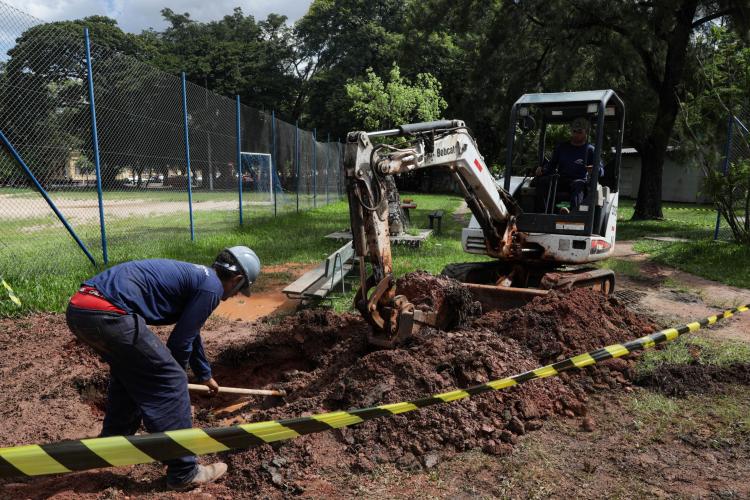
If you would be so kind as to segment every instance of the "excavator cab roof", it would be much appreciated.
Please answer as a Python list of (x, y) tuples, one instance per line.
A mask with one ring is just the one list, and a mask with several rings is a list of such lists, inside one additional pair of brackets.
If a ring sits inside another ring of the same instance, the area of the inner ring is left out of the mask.
[(525, 94), (518, 99), (514, 105), (511, 113), (521, 119), (528, 115), (531, 107), (541, 108), (544, 118), (544, 122), (549, 124), (562, 123), (568, 123), (576, 117), (596, 115), (600, 108), (604, 110), (604, 121), (616, 120), (624, 116), (624, 104), (613, 90), (602, 90), (567, 92)]

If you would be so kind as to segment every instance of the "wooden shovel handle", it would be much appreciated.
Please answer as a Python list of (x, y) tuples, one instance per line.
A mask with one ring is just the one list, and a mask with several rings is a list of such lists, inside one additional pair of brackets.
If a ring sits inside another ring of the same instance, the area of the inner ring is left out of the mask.
[[(224, 387), (220, 387), (218, 392), (226, 394), (255, 395), (285, 396), (287, 391), (281, 390), (246, 389), (244, 388)], [(208, 392), (209, 390), (207, 386), (200, 384), (188, 384), (188, 389), (191, 390), (201, 392)]]

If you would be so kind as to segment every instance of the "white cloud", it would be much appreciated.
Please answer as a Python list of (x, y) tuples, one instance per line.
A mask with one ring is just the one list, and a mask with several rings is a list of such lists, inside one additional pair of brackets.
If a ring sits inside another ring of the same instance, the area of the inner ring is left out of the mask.
[(191, 18), (200, 21), (216, 20), (231, 13), (234, 7), (240, 6), (245, 14), (253, 15), (257, 19), (265, 19), (270, 12), (286, 15), (292, 23), (303, 16), (309, 7), (311, 0), (167, 0), (158, 1), (148, 0), (0, 0), (44, 21), (72, 20), (92, 15), (105, 15), (115, 18), (122, 29), (136, 33), (151, 27), (161, 31), (165, 26), (160, 14), (161, 8), (168, 7), (178, 13), (190, 12)]

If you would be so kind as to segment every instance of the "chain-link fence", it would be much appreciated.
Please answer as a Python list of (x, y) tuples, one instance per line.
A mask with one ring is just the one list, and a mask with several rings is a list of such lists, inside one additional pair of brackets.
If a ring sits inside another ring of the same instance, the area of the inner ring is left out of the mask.
[(0, 155), (0, 276), (11, 267), (25, 267), (33, 272), (88, 260), (99, 263), (132, 259), (133, 244), (139, 246), (139, 256), (158, 255), (164, 245), (190, 241), (243, 224), (251, 226), (254, 218), (322, 206), (342, 198), (341, 149), (337, 142), (319, 142), (313, 134), (276, 118), (273, 112), (260, 111), (159, 70), (143, 62), (112, 49), (92, 35), (89, 44), (83, 29), (72, 23), (47, 24), (0, 1), (0, 130), (3, 142)]
[(709, 175), (707, 179), (708, 187), (712, 190), (718, 209), (714, 239), (750, 243), (750, 113), (750, 109), (746, 108), (737, 113), (730, 116), (728, 122), (726, 146), (721, 164), (716, 175)]

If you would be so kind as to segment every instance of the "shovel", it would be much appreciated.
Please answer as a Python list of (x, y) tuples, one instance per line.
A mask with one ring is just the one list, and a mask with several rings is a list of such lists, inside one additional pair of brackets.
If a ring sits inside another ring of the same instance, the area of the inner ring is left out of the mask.
[[(227, 387), (220, 387), (218, 393), (223, 394), (233, 394), (246, 397), (253, 396), (271, 396), (270, 398), (266, 398), (261, 405), (275, 406), (279, 404), (283, 401), (283, 397), (287, 394), (285, 390), (273, 390), (251, 389)], [(225, 415), (230, 414), (250, 404), (250, 401), (245, 401), (222, 408), (217, 409), (213, 412), (217, 415)], [(188, 384), (188, 389), (198, 392), (208, 392), (208, 387), (201, 384)]]
[[(221, 394), (254, 395), (269, 396), (286, 396), (286, 391), (282, 390), (247, 389), (245, 388), (223, 387), (219, 387), (218, 393)], [(209, 392), (209, 388), (207, 386), (200, 384), (188, 384), (188, 389), (199, 392)]]

